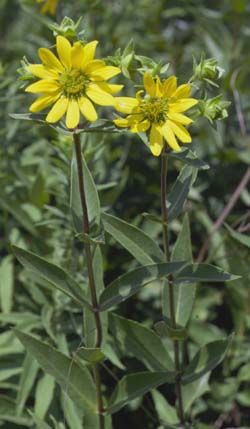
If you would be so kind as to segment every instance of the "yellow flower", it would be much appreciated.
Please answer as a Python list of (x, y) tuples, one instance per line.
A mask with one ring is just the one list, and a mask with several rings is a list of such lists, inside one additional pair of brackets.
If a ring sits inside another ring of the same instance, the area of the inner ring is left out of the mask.
[(143, 90), (137, 92), (136, 98), (124, 97), (116, 97), (116, 109), (121, 112), (129, 115), (125, 118), (119, 118), (114, 120), (115, 124), (120, 127), (130, 128), (131, 132), (136, 133), (149, 131), (150, 148), (154, 156), (159, 156), (162, 152), (164, 141), (175, 151), (180, 151), (181, 149), (177, 141), (176, 137), (183, 143), (191, 143), (191, 137), (185, 126), (193, 122), (191, 119), (182, 113), (197, 104), (198, 100), (189, 97), (191, 88), (189, 84), (184, 84), (177, 87), (177, 78), (172, 76), (162, 82), (158, 76), (154, 79), (150, 73), (146, 72), (144, 75), (144, 86), (146, 93), (143, 98)]
[(123, 85), (116, 85), (105, 82), (120, 72), (120, 68), (112, 66), (107, 66), (103, 60), (94, 59), (97, 41), (92, 41), (84, 46), (78, 41), (71, 46), (70, 42), (63, 36), (57, 36), (56, 41), (56, 47), (59, 59), (49, 49), (41, 48), (37, 51), (43, 64), (34, 64), (28, 66), (29, 71), (40, 79), (26, 88), (26, 92), (37, 93), (41, 95), (30, 107), (30, 112), (38, 112), (54, 104), (46, 117), (46, 121), (50, 123), (54, 123), (58, 121), (66, 114), (66, 126), (69, 128), (75, 128), (79, 124), (80, 118), (80, 112), (90, 122), (96, 121), (98, 117), (93, 102), (98, 105), (107, 106), (115, 106), (115, 98), (111, 95), (116, 93), (122, 89)]
[(41, 12), (43, 13), (47, 13), (47, 12), (51, 14), (51, 15), (55, 15), (56, 10), (57, 6), (59, 0), (36, 0), (38, 4), (39, 3), (44, 3), (42, 7), (41, 8)]

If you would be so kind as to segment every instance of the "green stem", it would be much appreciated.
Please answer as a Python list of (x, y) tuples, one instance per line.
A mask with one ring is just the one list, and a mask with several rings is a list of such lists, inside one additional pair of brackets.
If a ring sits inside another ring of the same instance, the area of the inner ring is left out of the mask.
[[(168, 212), (166, 204), (167, 188), (167, 173), (168, 155), (165, 146), (162, 152), (161, 173), (161, 204), (162, 218), (163, 232), (164, 250), (165, 254), (166, 262), (170, 262), (171, 258), (169, 243), (168, 218)], [(181, 424), (185, 425), (185, 420), (183, 403), (181, 386), (180, 373), (179, 342), (173, 339), (174, 355), (174, 359), (176, 375), (176, 393), (178, 402), (178, 406), (179, 416)], [(174, 286), (172, 273), (167, 276), (168, 283), (169, 299), (170, 312), (171, 328), (176, 329), (175, 303), (174, 298)]]
[[(92, 305), (93, 309), (96, 327), (97, 336), (96, 337), (96, 348), (100, 348), (102, 343), (102, 327), (100, 314), (98, 310), (98, 302), (93, 270), (91, 247), (90, 243), (86, 242), (85, 245), (85, 251), (88, 274)], [(90, 233), (90, 229), (86, 197), (85, 193), (83, 171), (82, 160), (81, 145), (80, 138), (79, 134), (73, 134), (76, 157), (78, 174), (79, 188), (83, 219), (83, 231), (86, 235)], [(97, 401), (99, 420), (99, 429), (105, 429), (105, 419), (103, 415), (103, 400), (102, 396), (101, 387), (100, 364), (96, 364), (94, 367), (94, 375), (96, 387), (97, 397)]]

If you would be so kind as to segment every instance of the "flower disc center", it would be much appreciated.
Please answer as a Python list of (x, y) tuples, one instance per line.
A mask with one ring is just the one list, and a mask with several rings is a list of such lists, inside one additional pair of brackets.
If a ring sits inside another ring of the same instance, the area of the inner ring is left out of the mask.
[(161, 124), (165, 122), (167, 118), (168, 107), (168, 103), (166, 99), (159, 98), (155, 97), (148, 100), (144, 100), (141, 105), (140, 107), (145, 119), (149, 120), (152, 123), (157, 124)]
[(76, 69), (70, 69), (72, 70), (66, 72), (62, 74), (60, 81), (61, 86), (63, 94), (67, 97), (70, 98), (77, 98), (83, 95), (85, 92), (87, 88), (89, 82), (89, 78), (80, 70)]

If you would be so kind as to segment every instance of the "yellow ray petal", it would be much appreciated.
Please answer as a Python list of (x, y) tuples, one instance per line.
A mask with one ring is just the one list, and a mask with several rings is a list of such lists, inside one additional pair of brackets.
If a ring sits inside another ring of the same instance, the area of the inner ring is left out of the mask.
[(107, 106), (114, 106), (115, 104), (115, 98), (111, 95), (101, 89), (100, 88), (97, 84), (93, 84), (91, 83), (87, 89), (86, 92), (87, 96), (98, 105)]
[(64, 37), (59, 35), (56, 39), (56, 46), (58, 55), (62, 64), (68, 69), (71, 67), (71, 45), (69, 41)]
[(188, 98), (190, 94), (191, 89), (191, 85), (187, 84), (182, 84), (184, 85), (180, 85), (172, 95), (173, 98)]
[(154, 156), (159, 156), (161, 153), (163, 146), (163, 140), (162, 135), (158, 127), (154, 124), (153, 124), (150, 131), (150, 148)]
[(124, 85), (114, 84), (105, 84), (108, 86), (108, 90), (110, 94), (115, 94), (121, 91), (124, 87)]
[(168, 123), (172, 130), (179, 140), (183, 143), (190, 143), (192, 140), (191, 136), (187, 130), (180, 124), (177, 124), (171, 121), (168, 121)]
[(138, 107), (139, 103), (139, 102), (136, 98), (126, 97), (116, 97), (115, 100), (115, 106), (116, 110), (122, 113), (128, 114), (132, 113), (135, 108)]
[(109, 93), (110, 94), (115, 94), (121, 90), (122, 88), (123, 90), (124, 85), (122, 85), (110, 84), (106, 82), (98, 82), (98, 86), (103, 90)]
[(143, 120), (145, 121), (137, 122), (131, 127), (131, 132), (136, 133), (143, 132), (147, 131), (150, 127), (150, 122), (147, 120)]
[(76, 41), (71, 49), (71, 63), (74, 68), (80, 69), (84, 64), (84, 49), (81, 43)]
[(183, 112), (189, 109), (198, 103), (198, 100), (190, 98), (183, 98), (185, 99), (180, 99), (177, 101), (173, 103), (169, 103), (169, 109), (175, 112), (180, 113), (178, 112)]
[(161, 127), (161, 131), (163, 136), (167, 143), (172, 149), (176, 151), (180, 151), (181, 149), (179, 145), (178, 144), (173, 131), (172, 130), (168, 122), (170, 121), (168, 121)]
[(25, 90), (26, 92), (37, 93), (49, 93), (57, 91), (61, 88), (60, 87), (57, 81), (46, 79), (42, 79), (28, 86)]
[(94, 59), (95, 55), (96, 49), (98, 42), (97, 40), (87, 43), (84, 47), (84, 65), (88, 64), (88, 63)]
[(125, 128), (129, 127), (129, 124), (127, 119), (125, 118), (118, 118), (112, 121), (114, 122), (116, 126), (121, 127), (125, 127)]
[(176, 76), (171, 76), (163, 82), (163, 95), (164, 97), (168, 97), (173, 96), (171, 95), (175, 92), (177, 85), (177, 80)]
[(91, 78), (93, 75), (94, 79), (96, 77), (101, 79), (99, 80), (108, 80), (113, 77), (120, 73), (121, 71), (118, 67), (110, 66), (106, 66), (102, 68), (95, 71), (91, 73)]
[(46, 108), (57, 100), (59, 96), (59, 94), (55, 95), (45, 95), (40, 97), (32, 103), (29, 109), (31, 112), (35, 113), (40, 111)]
[(81, 112), (85, 118), (89, 121), (93, 122), (97, 120), (98, 118), (97, 113), (93, 105), (90, 100), (89, 101), (86, 97), (82, 97), (78, 100), (78, 104)]
[(95, 75), (92, 76), (92, 73), (96, 72), (97, 70), (102, 68), (105, 67), (105, 63), (103, 60), (99, 60), (97, 59), (89, 62), (88, 64), (84, 65), (84, 63), (83, 63), (82, 69), (87, 75), (91, 75), (91, 78), (95, 80), (100, 79), (100, 77)]
[(66, 116), (66, 126), (71, 129), (75, 128), (79, 123), (80, 119), (80, 113), (79, 106), (77, 100), (73, 99), (69, 101)]
[(58, 73), (56, 70), (50, 69), (41, 64), (32, 64), (28, 66), (28, 70), (35, 76), (41, 78), (45, 78), (58, 79), (59, 74)]
[(62, 72), (64, 69), (63, 65), (60, 62), (57, 58), (49, 49), (45, 48), (40, 48), (38, 51), (39, 56), (42, 62), (48, 67)]
[(163, 84), (161, 82), (159, 77), (157, 75), (156, 81), (156, 85), (155, 96), (158, 97), (162, 97), (163, 95)]
[(193, 121), (193, 120), (186, 116), (180, 113), (174, 112), (173, 112), (170, 110), (167, 115), (169, 119), (182, 124), (184, 125), (188, 125), (192, 123)]
[(155, 97), (156, 87), (154, 80), (152, 76), (149, 72), (145, 72), (143, 79), (144, 87), (146, 91), (151, 97)]
[(52, 123), (54, 123), (58, 121), (62, 118), (66, 111), (68, 106), (69, 101), (67, 98), (63, 97), (61, 97), (55, 104), (49, 112), (46, 118), (46, 121)]

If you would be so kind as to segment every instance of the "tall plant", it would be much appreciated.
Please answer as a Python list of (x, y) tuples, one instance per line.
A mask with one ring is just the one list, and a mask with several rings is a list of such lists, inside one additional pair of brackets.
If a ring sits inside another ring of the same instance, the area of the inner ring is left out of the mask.
[[(187, 345), (189, 323), (194, 303), (196, 285), (200, 283), (225, 282), (237, 278), (217, 267), (203, 263), (193, 263), (189, 221), (186, 213), (177, 241), (172, 246), (169, 223), (181, 214), (190, 189), (196, 178), (199, 169), (207, 168), (206, 164), (197, 157), (194, 150), (181, 144), (191, 143), (192, 138), (187, 128), (201, 113), (212, 122), (225, 117), (227, 104), (218, 96), (209, 100), (204, 89), (206, 85), (212, 85), (222, 72), (216, 61), (202, 59), (199, 64), (194, 63), (194, 73), (189, 82), (178, 86), (176, 76), (166, 77), (168, 65), (157, 64), (152, 60), (143, 56), (135, 55), (133, 44), (129, 44), (123, 54), (119, 52), (107, 62), (102, 59), (95, 59), (96, 41), (87, 43), (71, 33), (72, 44), (62, 32), (63, 25), (56, 39), (57, 56), (48, 48), (39, 49), (40, 64), (23, 63), (22, 80), (33, 80), (25, 90), (40, 95), (31, 105), (29, 114), (12, 116), (16, 118), (43, 122), (48, 124), (58, 131), (71, 136), (73, 143), (70, 204), (75, 236), (83, 247), (83, 275), (76, 271), (75, 275), (29, 251), (18, 247), (13, 247), (13, 251), (23, 266), (68, 297), (78, 306), (84, 317), (83, 332), (84, 345), (78, 348), (72, 357), (24, 331), (16, 331), (17, 337), (46, 373), (53, 377), (65, 393), (73, 401), (79, 427), (105, 429), (112, 428), (111, 415), (136, 399), (151, 391), (157, 407), (158, 402), (163, 400), (165, 411), (164, 421), (157, 422), (169, 428), (190, 426), (188, 392), (197, 388), (196, 382), (200, 380), (223, 360), (230, 340), (225, 338), (207, 344), (195, 352), (189, 353)], [(148, 219), (161, 225), (162, 233), (159, 244), (141, 229), (101, 209), (97, 188), (84, 156), (81, 145), (81, 135), (86, 135), (90, 146), (92, 133), (120, 133), (126, 131), (138, 134), (154, 155), (161, 158), (158, 198), (161, 206), (161, 216), (148, 215)], [(162, 314), (152, 330), (137, 322), (119, 316), (113, 311), (151, 282), (160, 282), (161, 288)], [(122, 274), (104, 287), (103, 259), (102, 248), (105, 244), (104, 232), (120, 243), (134, 258), (136, 267)], [(103, 374), (108, 370), (107, 363), (119, 361), (115, 351), (115, 343), (128, 354), (140, 360), (147, 370), (129, 374), (123, 365), (125, 375), (118, 380), (112, 394), (104, 390)], [(142, 75), (143, 81), (135, 97), (113, 96), (122, 90), (123, 85), (108, 82), (111, 78), (119, 74), (122, 70), (128, 78), (132, 70), (138, 82)], [(113, 120), (99, 119), (95, 105), (112, 108), (128, 116)], [(170, 187), (167, 180), (168, 165), (175, 158), (184, 164), (174, 184)], [(175, 385), (174, 407), (167, 402), (156, 389), (165, 383)], [(49, 424), (41, 421), (35, 416), (36, 425), (48, 429)], [(45, 115), (35, 115), (45, 109), (50, 109)], [(186, 112), (196, 105), (195, 110)]]

